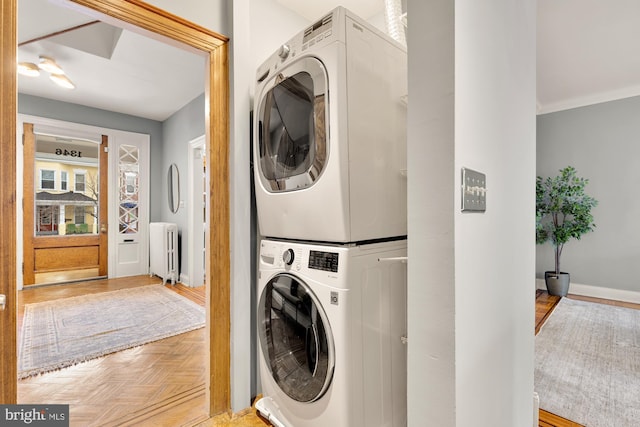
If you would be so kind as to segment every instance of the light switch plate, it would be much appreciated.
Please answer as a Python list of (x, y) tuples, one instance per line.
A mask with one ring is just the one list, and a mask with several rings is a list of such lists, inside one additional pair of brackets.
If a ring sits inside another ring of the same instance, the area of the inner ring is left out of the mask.
[(486, 184), (486, 175), (482, 173), (466, 168), (462, 168), (462, 173), (461, 204), (461, 208), (462, 212), (486, 212), (486, 193), (487, 189)]

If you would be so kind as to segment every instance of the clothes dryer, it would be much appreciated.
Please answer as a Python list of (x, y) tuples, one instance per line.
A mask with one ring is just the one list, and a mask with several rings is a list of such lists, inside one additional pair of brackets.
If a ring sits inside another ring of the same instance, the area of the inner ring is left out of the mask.
[(338, 7), (285, 43), (258, 68), (254, 120), (254, 147), (256, 198), (260, 231), (263, 236), (321, 242), (356, 242), (407, 235), (406, 201), (406, 120), (407, 64), (406, 49), (386, 35), (342, 7)]
[(285, 241), (263, 240), (260, 246), (258, 292), (258, 307), (259, 365), (263, 397), (255, 406), (275, 427), (406, 427), (406, 273), (406, 240), (356, 246), (295, 243)]

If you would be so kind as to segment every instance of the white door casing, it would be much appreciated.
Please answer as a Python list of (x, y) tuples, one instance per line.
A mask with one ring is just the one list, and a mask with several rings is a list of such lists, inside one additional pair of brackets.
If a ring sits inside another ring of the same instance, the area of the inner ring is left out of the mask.
[(205, 153), (205, 137), (204, 135), (189, 142), (188, 165), (188, 231), (189, 253), (187, 270), (189, 275), (183, 282), (188, 283), (192, 287), (197, 287), (203, 285), (205, 280), (205, 232), (206, 226), (203, 214), (206, 208), (206, 196), (204, 179), (203, 160)]

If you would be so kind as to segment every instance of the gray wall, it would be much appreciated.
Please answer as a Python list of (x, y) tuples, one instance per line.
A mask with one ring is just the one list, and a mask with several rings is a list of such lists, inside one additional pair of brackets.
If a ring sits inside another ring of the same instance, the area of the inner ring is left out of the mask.
[(99, 109), (22, 94), (18, 94), (18, 113), (82, 124), (145, 134), (150, 134), (150, 221), (161, 221), (160, 211), (161, 193), (160, 184), (163, 171), (158, 166), (162, 164), (162, 148), (163, 142), (161, 122)]
[[(566, 245), (561, 260), (561, 270), (570, 272), (572, 283), (632, 291), (640, 291), (640, 207), (640, 198), (635, 197), (640, 187), (640, 168), (637, 163), (640, 156), (640, 96), (621, 100), (541, 115), (537, 119), (537, 174), (544, 177), (557, 174), (558, 170), (568, 165), (574, 166), (580, 176), (590, 179), (586, 191), (600, 202), (594, 211), (596, 227), (595, 232), (583, 236), (581, 240), (573, 240)], [(537, 247), (536, 271), (537, 277), (543, 277), (545, 270), (553, 269), (553, 253), (550, 243)]]
[[(162, 158), (159, 164), (161, 184), (161, 194), (160, 213), (161, 221), (177, 223), (181, 242), (180, 273), (186, 273), (189, 253), (188, 226), (188, 182), (190, 171), (188, 171), (188, 150), (189, 142), (205, 134), (205, 109), (204, 94), (201, 94), (166, 120), (162, 125), (163, 135)], [(168, 201), (168, 183), (167, 178), (168, 166), (174, 162), (178, 167), (180, 176), (180, 200), (184, 201), (184, 207), (180, 207), (175, 215), (169, 210)]]

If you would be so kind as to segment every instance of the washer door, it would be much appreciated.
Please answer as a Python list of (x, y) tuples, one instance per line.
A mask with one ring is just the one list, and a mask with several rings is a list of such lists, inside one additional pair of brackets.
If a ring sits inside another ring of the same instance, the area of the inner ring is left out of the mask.
[(326, 71), (323, 65), (317, 58), (306, 57), (289, 64), (266, 85), (258, 107), (257, 130), (259, 169), (262, 183), (270, 192), (283, 192), (305, 188), (314, 184), (321, 174), (325, 166), (327, 158), (328, 112), (328, 87)]
[(302, 402), (312, 402), (320, 398), (327, 390), (331, 382), (335, 362), (333, 339), (327, 317), (319, 302), (309, 287), (292, 275), (283, 273), (277, 275), (268, 282), (261, 295), (258, 307), (259, 337), (264, 358), (273, 378), (281, 389), (292, 399)]

